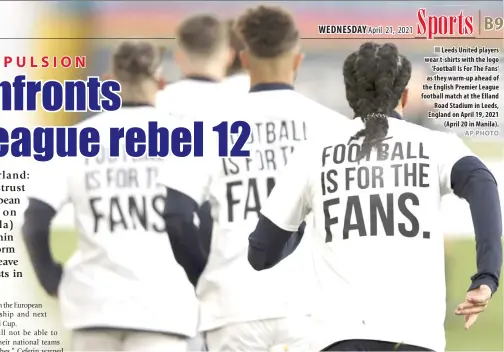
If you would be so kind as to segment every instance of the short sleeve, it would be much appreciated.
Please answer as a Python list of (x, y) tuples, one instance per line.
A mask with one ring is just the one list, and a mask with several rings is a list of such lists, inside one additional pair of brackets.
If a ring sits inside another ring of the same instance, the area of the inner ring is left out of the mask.
[(309, 148), (305, 145), (299, 146), (284, 169), (282, 170), (270, 195), (261, 210), (262, 214), (277, 226), (286, 231), (294, 231), (298, 230), (300, 224), (311, 210), (311, 197), (309, 191), (309, 174), (310, 166), (308, 165), (309, 155)]
[(439, 171), (441, 195), (444, 195), (452, 193), (451, 180), (451, 173), (454, 165), (461, 159), (468, 156), (475, 156), (473, 152), (469, 148), (458, 136), (454, 134), (442, 133), (440, 136), (438, 150), (440, 151), (441, 157), (439, 161)]
[[(157, 180), (159, 185), (182, 193), (190, 197), (199, 205), (205, 202), (208, 198), (212, 181), (216, 179), (218, 168), (221, 165), (217, 150), (216, 134), (212, 132), (212, 109), (209, 109), (209, 118), (204, 121), (203, 134), (203, 155), (199, 156), (189, 155), (185, 157), (178, 157), (171, 154), (162, 161)], [(188, 118), (179, 120), (165, 123), (169, 130), (178, 127), (184, 127), (190, 130), (194, 133), (194, 120)]]
[(178, 157), (171, 155), (164, 159), (158, 179), (158, 183), (166, 187), (182, 193), (193, 199), (199, 206), (203, 203), (208, 200), (211, 187), (213, 182), (218, 176), (218, 172), (221, 162), (217, 150), (217, 144), (215, 135), (211, 134), (210, 128), (212, 124), (205, 124), (205, 142), (203, 150), (203, 156), (196, 156)]
[(69, 181), (67, 171), (72, 169), (72, 165), (73, 159), (65, 158), (59, 158), (44, 162), (31, 161), (32, 165), (30, 172), (30, 177), (29, 186), (27, 194), (29, 198), (35, 198), (51, 206), (55, 211), (59, 211), (62, 207), (70, 201)]
[(160, 175), (158, 181), (161, 185), (182, 193), (190, 197), (200, 205), (206, 200), (214, 173), (211, 171), (215, 169), (213, 158), (205, 157), (186, 157), (184, 158), (170, 157), (164, 160)]

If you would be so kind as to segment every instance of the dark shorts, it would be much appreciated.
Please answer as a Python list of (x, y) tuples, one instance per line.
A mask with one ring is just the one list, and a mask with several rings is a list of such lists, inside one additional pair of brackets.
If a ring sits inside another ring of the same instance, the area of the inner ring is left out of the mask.
[(323, 349), (322, 351), (383, 351), (381, 352), (390, 351), (414, 351), (421, 352), (419, 351), (433, 351), (422, 347), (398, 343), (384, 341), (366, 340), (346, 340), (337, 342)]

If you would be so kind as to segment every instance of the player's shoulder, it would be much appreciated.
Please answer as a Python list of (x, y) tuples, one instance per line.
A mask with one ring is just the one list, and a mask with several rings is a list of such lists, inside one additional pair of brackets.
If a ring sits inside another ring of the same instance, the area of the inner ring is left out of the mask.
[(80, 129), (90, 127), (97, 129), (116, 127), (127, 127), (137, 125), (142, 125), (144, 121), (156, 121), (163, 120), (163, 115), (160, 110), (152, 106), (144, 105), (146, 106), (138, 106), (132, 107), (124, 106), (117, 110), (113, 111), (108, 111), (97, 113), (73, 126)]
[(194, 114), (198, 117), (204, 112), (211, 111), (223, 106), (229, 98), (228, 89), (225, 89), (220, 83), (215, 82), (183, 80), (171, 84), (167, 86), (161, 91), (157, 93), (156, 100), (156, 107), (166, 112), (170, 112), (174, 114), (181, 114), (189, 117)]
[(340, 122), (345, 126), (351, 126), (349, 117), (322, 104), (300, 93), (296, 93), (298, 100), (298, 107), (301, 108), (303, 113), (309, 114), (311, 119), (316, 120), (321, 120), (329, 122), (340, 123)]
[(424, 140), (430, 143), (443, 143), (443, 141), (455, 142), (462, 141), (457, 134), (449, 131), (434, 130), (411, 122), (405, 120), (397, 119), (389, 119), (389, 131), (396, 132), (405, 137), (409, 139), (413, 139)]
[(117, 111), (112, 111), (114, 112), (103, 112), (97, 113), (75, 124), (73, 127), (75, 127), (78, 129), (82, 129), (91, 127), (96, 129), (97, 128), (106, 127), (110, 124), (110, 120), (108, 118), (113, 116), (115, 115)]
[(408, 121), (404, 119), (394, 118), (388, 118), (389, 125), (389, 129), (393, 129), (398, 131), (402, 131), (406, 133), (425, 135), (430, 135), (435, 131), (425, 127)]
[(328, 113), (335, 112), (335, 111), (326, 106), (311, 98), (299, 92), (295, 91), (293, 91), (294, 96), (296, 97), (297, 105), (301, 106), (305, 106), (318, 111), (319, 112), (323, 112)]
[(164, 98), (174, 96), (183, 96), (192, 97), (196, 96), (200, 98), (202, 97), (211, 96), (217, 95), (224, 91), (224, 87), (221, 83), (212, 81), (206, 81), (194, 80), (182, 79), (184, 80), (177, 81), (167, 85), (161, 90), (157, 94), (157, 98)]
[[(264, 94), (263, 99), (265, 101), (271, 100), (271, 109), (274, 105), (281, 111), (282, 111), (296, 119), (301, 119), (314, 124), (330, 123), (332, 122), (337, 123), (343, 121), (344, 124), (349, 121), (348, 117), (323, 105), (301, 93), (294, 90), (280, 90), (275, 94)], [(256, 95), (259, 97), (260, 93)], [(250, 94), (251, 97), (254, 94)]]
[(185, 81), (178, 81), (169, 84), (165, 86), (162, 90), (158, 91), (156, 95), (156, 106), (162, 106), (169, 105), (171, 99), (174, 99), (174, 101), (178, 101), (179, 98), (185, 96), (189, 97), (189, 89), (187, 89), (187, 85)]
[(388, 122), (390, 127), (389, 132), (393, 137), (409, 141), (416, 141), (423, 144), (422, 145), (427, 154), (434, 156), (441, 161), (446, 157), (450, 158), (453, 154), (468, 155), (473, 155), (469, 148), (462, 139), (455, 133), (449, 131), (435, 130), (406, 121), (391, 119), (393, 120)]
[(174, 94), (181, 91), (182, 90), (186, 89), (187, 86), (188, 88), (188, 82), (189, 84), (191, 83), (186, 80), (182, 79), (165, 85), (158, 93), (158, 95), (167, 95)]
[(473, 155), (469, 148), (461, 137), (456, 134), (456, 133), (448, 131), (439, 131), (433, 130), (429, 132), (433, 142), (433, 147), (437, 147), (437, 150), (445, 154), (460, 153), (469, 155)]
[(249, 75), (244, 73), (239, 73), (241, 74), (236, 74), (226, 78), (220, 83), (224, 88), (228, 90), (229, 93), (234, 94), (248, 93), (250, 89), (250, 79)]

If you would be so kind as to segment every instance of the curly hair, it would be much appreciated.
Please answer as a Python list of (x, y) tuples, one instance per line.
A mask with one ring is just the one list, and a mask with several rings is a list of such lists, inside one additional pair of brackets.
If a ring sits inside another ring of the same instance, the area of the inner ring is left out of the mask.
[(383, 45), (367, 42), (362, 45), (357, 52), (350, 54), (346, 59), (343, 66), (343, 73), (346, 91), (346, 98), (356, 117), (360, 117), (365, 124), (364, 128), (351, 137), (350, 141), (364, 138), (358, 158), (359, 160), (367, 156), (376, 145), (387, 136), (389, 126), (388, 119), (394, 109), (398, 104), (411, 76), (411, 63), (407, 58), (399, 54), (397, 47), (393, 44), (389, 43)]
[(255, 56), (261, 58), (275, 58), (291, 50), (298, 44), (300, 36), (292, 16), (280, 7), (260, 6), (248, 10), (238, 19), (237, 30), (242, 37), (248, 50)]

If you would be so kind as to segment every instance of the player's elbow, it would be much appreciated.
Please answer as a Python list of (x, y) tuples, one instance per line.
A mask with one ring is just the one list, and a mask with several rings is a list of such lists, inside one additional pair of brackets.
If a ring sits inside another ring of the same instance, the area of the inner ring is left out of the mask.
[(271, 245), (270, 241), (272, 237), (267, 236), (270, 229), (270, 221), (266, 218), (264, 216), (260, 215), (258, 223), (254, 231), (250, 234), (249, 238), (248, 255), (248, 260), (251, 266), (257, 271), (268, 269), (270, 266), (267, 265), (268, 261), (269, 253), (271, 250)]
[(249, 263), (253, 269), (257, 271), (261, 271), (267, 269), (268, 267), (267, 268), (264, 252), (255, 248), (249, 244), (248, 253), (248, 259)]
[(258, 271), (272, 268), (290, 253), (284, 255), (286, 252), (286, 246), (291, 236), (291, 232), (283, 230), (268, 219), (262, 215), (260, 215), (258, 223), (254, 232), (249, 236), (248, 261), (253, 268)]
[(28, 206), (24, 214), (24, 221), (21, 230), (23, 238), (27, 246), (29, 251), (32, 249), (36, 251), (38, 249), (40, 241), (44, 241), (48, 237), (52, 219), (54, 218), (56, 211), (49, 205), (36, 199), (30, 198)]

